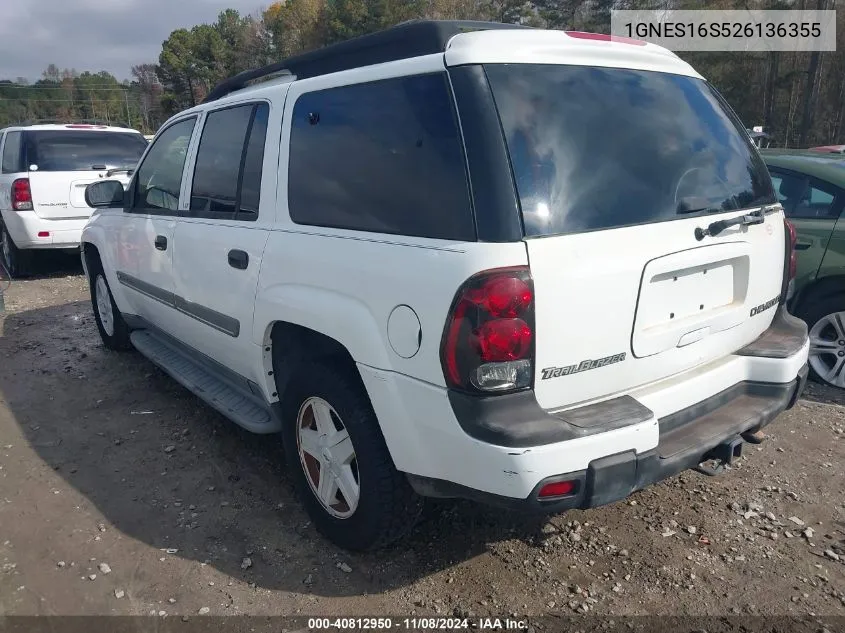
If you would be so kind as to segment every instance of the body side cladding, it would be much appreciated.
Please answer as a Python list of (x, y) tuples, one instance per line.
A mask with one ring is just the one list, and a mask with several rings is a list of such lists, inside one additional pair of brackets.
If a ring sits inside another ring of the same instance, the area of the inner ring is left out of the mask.
[(236, 319), (199, 304), (191, 302), (175, 294), (120, 271), (116, 271), (117, 278), (122, 285), (178, 311), (208, 326), (236, 339), (240, 333), (240, 322)]

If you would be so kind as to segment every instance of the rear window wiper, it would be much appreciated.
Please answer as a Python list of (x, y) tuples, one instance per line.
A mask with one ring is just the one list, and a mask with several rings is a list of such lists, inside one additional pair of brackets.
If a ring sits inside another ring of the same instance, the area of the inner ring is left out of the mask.
[(106, 176), (109, 177), (113, 175), (118, 173), (125, 172), (131, 176), (134, 172), (134, 167), (119, 167), (110, 169), (106, 172)]
[(728, 228), (734, 226), (749, 226), (763, 223), (766, 215), (778, 209), (778, 205), (771, 205), (728, 220), (720, 220), (710, 223), (706, 228), (697, 227), (695, 230), (695, 238), (699, 241), (708, 236), (716, 236)]

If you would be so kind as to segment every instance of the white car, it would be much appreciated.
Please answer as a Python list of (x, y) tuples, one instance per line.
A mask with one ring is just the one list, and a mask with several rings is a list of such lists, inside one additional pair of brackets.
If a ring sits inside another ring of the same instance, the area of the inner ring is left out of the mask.
[[(716, 91), (685, 62), (659, 46), (604, 36), (468, 22), (411, 22), (239, 75), (215, 88), (205, 102), (170, 119), (149, 146), (126, 194), (120, 182), (91, 184), (86, 195), (98, 209), (83, 231), (83, 258), (100, 336), (109, 349), (135, 348), (224, 415), (255, 433), (281, 433), (293, 478), (316, 527), (342, 547), (364, 550), (391, 542), (411, 528), (425, 496), (464, 497), (525, 511), (549, 513), (610, 503), (688, 468), (715, 475), (801, 394), (807, 376), (808, 330), (783, 307), (795, 265), (793, 233), (776, 198), (768, 173), (744, 128)], [(285, 70), (288, 76), (252, 81)]]
[(34, 254), (41, 249), (79, 249), (81, 231), (93, 210), (84, 201), (85, 186), (102, 179), (117, 178), (128, 185), (130, 173), (147, 144), (142, 135), (135, 130), (112, 126), (78, 123), (74, 124), (43, 124), (12, 126), (0, 130), (0, 211), (2, 218), (0, 225), (0, 255), (13, 276), (26, 275), (30, 268)]

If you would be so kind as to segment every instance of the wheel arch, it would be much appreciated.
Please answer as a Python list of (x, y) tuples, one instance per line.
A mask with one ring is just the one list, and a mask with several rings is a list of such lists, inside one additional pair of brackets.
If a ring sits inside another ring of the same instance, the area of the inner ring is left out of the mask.
[(270, 372), (266, 372), (272, 379), (271, 387), (273, 395), (281, 400), (289, 382), (303, 363), (314, 360), (329, 360), (340, 364), (360, 381), (360, 377), (353, 356), (345, 346), (336, 339), (326, 334), (302, 325), (282, 320), (278, 320), (269, 324), (265, 347), (265, 356), (269, 353)]
[(103, 226), (96, 219), (96, 215), (92, 217), (83, 229), (80, 241), (80, 256), (86, 277), (90, 280), (90, 268), (97, 261), (102, 269), (109, 286), (112, 296), (120, 311), (125, 314), (134, 314), (134, 310), (125, 292), (125, 287), (120, 284), (117, 273), (119, 262), (115, 261), (116, 253), (120, 253), (120, 244), (110, 244), (108, 236)]
[(262, 345), (267, 392), (275, 400), (281, 393), (299, 363), (315, 358), (334, 358), (347, 364), (361, 380), (356, 363), (382, 368), (389, 368), (384, 338), (370, 309), (360, 299), (331, 290), (298, 284), (282, 284), (259, 290), (256, 302), (253, 336), (255, 344)]
[(845, 275), (830, 275), (817, 280), (806, 286), (799, 292), (795, 298), (792, 311), (796, 316), (803, 317), (807, 309), (812, 303), (826, 299), (832, 296), (841, 295), (845, 295)]
[(84, 273), (90, 280), (90, 269), (95, 262), (102, 265), (102, 259), (98, 247), (93, 242), (84, 240), (80, 244), (80, 255)]

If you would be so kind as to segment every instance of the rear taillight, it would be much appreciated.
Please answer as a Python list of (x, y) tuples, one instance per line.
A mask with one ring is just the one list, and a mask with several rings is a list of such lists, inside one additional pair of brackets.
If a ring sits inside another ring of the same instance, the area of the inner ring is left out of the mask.
[(796, 248), (797, 236), (795, 226), (788, 219), (784, 219), (786, 232), (788, 259), (788, 279), (791, 280), (795, 278), (797, 271), (797, 257)]
[(796, 231), (794, 226), (788, 219), (784, 218), (784, 262), (782, 288), (781, 289), (780, 305), (785, 305), (791, 298), (792, 291), (794, 287), (793, 281), (797, 272), (797, 256), (795, 248), (797, 239)]
[(486, 271), (469, 278), (457, 292), (443, 335), (441, 355), (445, 378), (449, 387), (474, 392), (507, 392), (531, 387), (533, 376), (534, 329), (534, 299), (533, 284), (528, 267), (514, 267)]
[(13, 210), (32, 210), (33, 206), (29, 179), (25, 178), (13, 180), (11, 193), (12, 203)]

